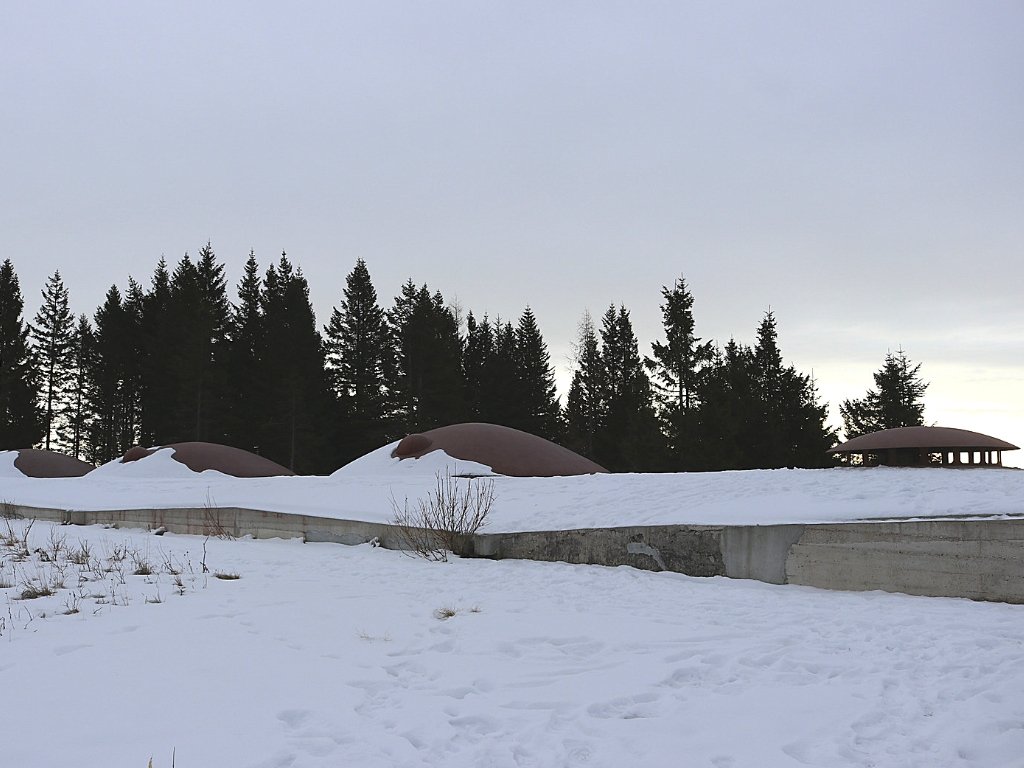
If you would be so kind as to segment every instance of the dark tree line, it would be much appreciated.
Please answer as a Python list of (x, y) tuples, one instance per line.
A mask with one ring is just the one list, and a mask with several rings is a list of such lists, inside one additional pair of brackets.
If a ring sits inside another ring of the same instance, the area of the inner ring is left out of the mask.
[(303, 473), (325, 472), (403, 435), (461, 421), (485, 421), (518, 428), (561, 443), (617, 471), (663, 471), (823, 465), (834, 438), (812, 380), (783, 362), (773, 313), (765, 314), (753, 348), (732, 340), (723, 347), (696, 336), (692, 296), (682, 279), (662, 291), (665, 340), (654, 343), (652, 358), (642, 357), (627, 308), (610, 306), (597, 324), (586, 314), (581, 324), (572, 382), (564, 409), (557, 399), (549, 353), (533, 311), (528, 306), (516, 322), (468, 312), (463, 319), (436, 290), (407, 281), (388, 306), (382, 306), (365, 263), (357, 260), (322, 331), (316, 323), (306, 279), (284, 253), (263, 272), (252, 252), (231, 299), (223, 266), (207, 243), (194, 259), (186, 254), (172, 269), (161, 259), (147, 285), (111, 286), (93, 317), (73, 317), (59, 272), (50, 277), (31, 327), (22, 318), (24, 304), (11, 261), (0, 267), (0, 448), (42, 445), (100, 463), (116, 458), (131, 447), (194, 440), (222, 442), (258, 453)]
[(705, 470), (824, 466), (829, 463), (825, 451), (835, 443), (835, 432), (825, 424), (827, 407), (820, 403), (813, 380), (784, 364), (777, 342), (776, 320), (770, 310), (761, 322), (753, 349), (732, 339), (723, 349), (696, 336), (692, 297), (682, 277), (670, 288), (664, 288), (662, 309), (665, 340), (652, 344), (653, 357), (641, 359), (627, 309), (611, 306), (603, 316), (598, 330), (587, 315), (581, 325), (575, 372), (566, 405), (566, 446), (588, 455), (613, 470)]

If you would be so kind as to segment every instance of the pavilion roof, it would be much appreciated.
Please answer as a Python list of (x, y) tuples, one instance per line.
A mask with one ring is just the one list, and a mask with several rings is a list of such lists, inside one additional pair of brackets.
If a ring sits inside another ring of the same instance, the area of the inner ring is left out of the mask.
[(1016, 450), (1018, 446), (981, 433), (955, 428), (932, 426), (911, 426), (877, 431), (854, 438), (831, 449), (829, 453), (854, 453), (893, 449), (916, 448), (958, 450)]

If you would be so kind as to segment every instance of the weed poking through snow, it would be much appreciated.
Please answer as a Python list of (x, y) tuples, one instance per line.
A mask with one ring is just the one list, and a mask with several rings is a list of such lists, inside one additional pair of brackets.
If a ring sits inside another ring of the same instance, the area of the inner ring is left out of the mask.
[[(195, 571), (186, 551), (180, 558), (162, 551), (152, 558), (148, 546), (141, 551), (128, 540), (121, 542), (105, 542), (98, 546), (80, 538), (76, 545), (68, 545), (66, 535), (55, 524), (46, 524), (42, 531), (34, 530), (35, 521), (20, 518), (12, 513), (0, 517), (0, 598), (6, 598), (8, 615), (0, 617), (0, 637), (12, 635), (15, 628), (26, 627), (37, 618), (62, 615), (95, 614), (108, 607), (129, 605), (133, 600), (142, 599), (145, 603), (158, 604), (164, 602), (161, 586), (169, 581), (172, 589), (180, 596), (208, 585), (205, 573), (209, 572), (205, 540), (203, 544), (202, 574)], [(238, 573), (217, 571), (213, 574), (220, 580), (235, 580), (241, 577)], [(152, 590), (140, 591), (144, 584), (153, 586)]]

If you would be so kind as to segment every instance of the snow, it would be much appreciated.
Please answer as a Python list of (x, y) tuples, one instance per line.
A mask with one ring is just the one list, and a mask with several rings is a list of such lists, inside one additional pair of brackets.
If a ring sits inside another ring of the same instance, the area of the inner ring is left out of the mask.
[(229, 476), (213, 470), (207, 470), (202, 473), (196, 473), (183, 463), (174, 459), (175, 448), (163, 447), (156, 450), (151, 454), (140, 459), (123, 463), (120, 457), (98, 467), (89, 473), (90, 479), (108, 478), (182, 479), (186, 480), (194, 478), (198, 474), (205, 475), (209, 473), (224, 478)]
[(434, 477), (437, 473), (476, 476), (494, 474), (491, 467), (474, 462), (453, 458), (441, 450), (435, 450), (417, 459), (408, 459), (404, 460), (392, 457), (392, 452), (398, 445), (400, 441), (395, 441), (353, 461), (334, 472), (330, 477), (342, 479), (403, 477), (407, 474)]
[[(36, 522), (28, 546), (49, 553), (89, 545), (97, 572), (64, 563), (67, 587), (51, 597), (20, 601), (20, 582), (54, 572), (39, 557), (16, 563), (11, 548), (0, 548), (1, 577), (15, 586), (0, 590), (0, 670), (8, 703), (0, 723), (0, 764), (14, 766), (122, 765), (185, 766), (446, 766), (696, 766), (768, 768), (799, 766), (908, 766), (990, 768), (1024, 765), (1024, 606), (872, 593), (846, 593), (614, 568), (519, 561), (456, 560), (435, 564), (383, 549), (277, 540), (222, 540)], [(145, 577), (102, 570), (121, 550), (153, 563), (155, 574)], [(80, 592), (79, 613), (64, 616), (72, 591)], [(182, 569), (180, 590), (162, 563)], [(214, 572), (238, 574), (238, 580), (221, 581)], [(16, 539), (25, 522), (12, 521)]]
[(11, 451), (0, 451), (0, 480), (15, 478), (22, 478), (26, 476), (20, 470), (15, 467), (14, 463), (17, 459), (19, 455), (17, 451)]
[[(819, 470), (788, 469), (703, 473), (594, 475), (556, 478), (518, 478), (493, 476), (495, 498), (486, 532), (667, 524), (752, 525), (846, 521), (887, 518), (1021, 516), (1024, 512), (1024, 471), (1015, 469), (839, 468)], [(470, 475), (489, 474), (489, 467), (450, 458), (437, 450), (418, 460), (390, 458), (391, 445), (373, 452), (327, 477), (234, 478), (214, 471), (195, 473), (171, 458), (169, 449), (127, 465), (114, 461), (81, 478), (40, 479), (24, 477), (0, 458), (0, 500), (31, 506), (89, 510), (102, 509), (200, 507), (210, 504), (388, 523), (394, 515), (393, 500), (423, 498), (434, 485), (436, 472)]]

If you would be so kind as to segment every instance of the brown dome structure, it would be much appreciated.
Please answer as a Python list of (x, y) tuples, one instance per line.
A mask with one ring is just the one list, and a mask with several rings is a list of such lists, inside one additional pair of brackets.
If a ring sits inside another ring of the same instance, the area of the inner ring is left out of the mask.
[(490, 466), (496, 473), (518, 477), (547, 477), (607, 473), (606, 469), (579, 454), (538, 436), (512, 428), (488, 423), (461, 423), (406, 436), (391, 453), (392, 457), (401, 459), (417, 458), (436, 450), (442, 450), (451, 457)]
[(220, 444), (196, 441), (176, 443), (154, 448), (133, 447), (126, 453), (120, 462), (127, 463), (144, 458), (163, 448), (173, 448), (172, 458), (195, 472), (213, 470), (239, 478), (248, 478), (282, 476), (295, 476), (293, 471), (270, 460), (242, 449)]
[(20, 449), (13, 465), (23, 474), (29, 477), (40, 478), (54, 478), (77, 477), (83, 476), (95, 468), (93, 465), (68, 455), (53, 451), (30, 449)]
[(863, 465), (914, 466), (1002, 466), (1002, 450), (1017, 450), (1018, 446), (990, 436), (967, 430), (945, 427), (913, 426), (878, 431), (856, 437), (831, 449), (830, 453), (848, 458), (860, 454)]

